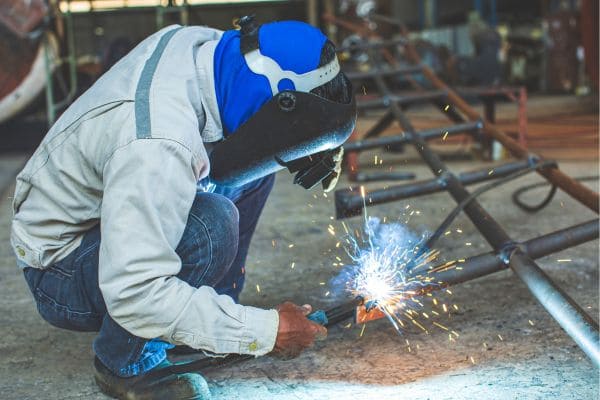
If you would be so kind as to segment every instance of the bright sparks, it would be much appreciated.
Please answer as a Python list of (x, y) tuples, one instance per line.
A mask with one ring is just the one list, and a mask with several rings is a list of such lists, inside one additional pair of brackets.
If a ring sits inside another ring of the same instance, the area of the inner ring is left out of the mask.
[(403, 225), (397, 223), (383, 224), (376, 218), (370, 218), (365, 221), (365, 233), (361, 245), (354, 236), (347, 237), (346, 243), (350, 244), (346, 251), (353, 261), (352, 271), (347, 277), (346, 288), (352, 295), (364, 298), (368, 306), (376, 307), (382, 311), (399, 332), (406, 317), (419, 328), (425, 331), (427, 330), (414, 319), (420, 314), (411, 312), (414, 306), (420, 304), (413, 296), (422, 295), (421, 287), (432, 284), (423, 273), (437, 257), (438, 252), (432, 251), (420, 252), (418, 246), (420, 240)]

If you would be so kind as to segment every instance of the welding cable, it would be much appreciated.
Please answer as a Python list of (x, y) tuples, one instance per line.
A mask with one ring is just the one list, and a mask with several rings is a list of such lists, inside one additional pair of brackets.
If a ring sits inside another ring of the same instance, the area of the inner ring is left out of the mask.
[[(541, 182), (524, 186), (520, 188), (513, 192), (512, 197), (513, 203), (523, 210), (529, 213), (534, 213), (541, 210), (548, 205), (553, 198), (558, 188), (553, 184), (548, 194), (543, 201), (536, 205), (530, 205), (521, 200), (521, 195), (529, 191), (537, 188), (551, 185), (548, 181)], [(597, 175), (593, 176), (585, 176), (572, 178), (580, 182), (587, 181), (598, 181), (600, 178), (600, 176)]]
[(488, 191), (517, 178), (537, 170), (541, 168), (556, 167), (556, 163), (552, 161), (537, 162), (532, 160), (531, 165), (524, 169), (513, 173), (481, 187), (473, 192), (459, 203), (450, 213), (435, 231), (428, 238), (423, 245), (420, 245), (415, 259), (417, 259), (429, 249), (432, 248), (433, 245), (446, 230), (464, 208), (472, 201), (480, 195)]

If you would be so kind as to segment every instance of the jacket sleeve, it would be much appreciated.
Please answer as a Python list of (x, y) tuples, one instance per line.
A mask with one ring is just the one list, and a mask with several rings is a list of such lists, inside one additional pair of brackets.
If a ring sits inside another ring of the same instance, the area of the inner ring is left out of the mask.
[(158, 337), (174, 344), (182, 344), (216, 353), (239, 353), (259, 356), (271, 351), (275, 342), (278, 324), (278, 313), (274, 310), (266, 310), (235, 304), (229, 296), (219, 295), (210, 287), (195, 288), (176, 277), (181, 268), (181, 261), (175, 250), (182, 236), (196, 192), (196, 178), (193, 167), (194, 158), (189, 150), (177, 142), (165, 139), (139, 139), (118, 149), (106, 163), (103, 171), (104, 191), (101, 213), (101, 239), (99, 262), (99, 277), (100, 287), (110, 316), (120, 325), (134, 335), (149, 339)]

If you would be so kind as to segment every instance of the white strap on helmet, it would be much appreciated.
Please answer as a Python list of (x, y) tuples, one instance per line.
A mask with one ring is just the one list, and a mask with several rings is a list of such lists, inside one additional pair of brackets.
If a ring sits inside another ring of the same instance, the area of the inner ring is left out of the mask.
[(281, 80), (288, 79), (293, 82), (296, 91), (307, 92), (328, 82), (335, 78), (340, 71), (340, 67), (337, 56), (329, 63), (314, 70), (301, 74), (297, 74), (293, 71), (283, 70), (275, 60), (262, 54), (258, 48), (244, 55), (248, 67), (253, 73), (264, 76), (268, 79), (273, 96), (279, 93), (278, 85)]

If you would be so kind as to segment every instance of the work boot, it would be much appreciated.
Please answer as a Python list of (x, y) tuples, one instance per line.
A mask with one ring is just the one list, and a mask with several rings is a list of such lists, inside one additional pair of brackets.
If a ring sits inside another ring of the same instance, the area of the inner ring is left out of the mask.
[(160, 371), (171, 364), (167, 361), (163, 362), (146, 374), (133, 377), (123, 378), (116, 375), (104, 366), (96, 356), (94, 362), (96, 383), (104, 394), (122, 400), (211, 400), (211, 395), (206, 381), (200, 374), (194, 373), (175, 374), (162, 373)]

